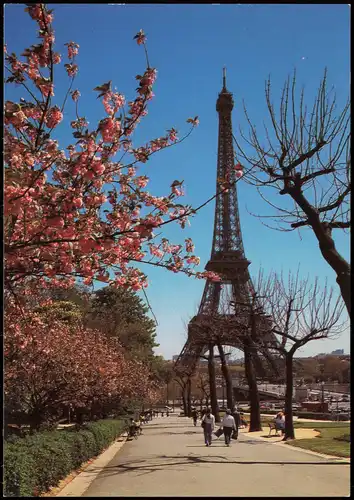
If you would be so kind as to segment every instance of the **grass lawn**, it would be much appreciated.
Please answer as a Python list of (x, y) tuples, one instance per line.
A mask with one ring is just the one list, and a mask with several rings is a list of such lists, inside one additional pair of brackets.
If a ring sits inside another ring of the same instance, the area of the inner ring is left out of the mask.
[(314, 429), (320, 432), (319, 436), (312, 439), (303, 439), (291, 441), (287, 444), (325, 454), (343, 457), (350, 457), (350, 428), (348, 424), (340, 428), (336, 427), (332, 428), (319, 426), (315, 425)]
[[(287, 444), (298, 447), (325, 454), (342, 457), (350, 457), (350, 426), (348, 423), (338, 422), (298, 422), (294, 421), (294, 428), (313, 429), (321, 433), (320, 435), (314, 438), (308, 439), (297, 439), (287, 442)], [(262, 425), (267, 426), (269, 422), (273, 420), (272, 418), (262, 417)]]

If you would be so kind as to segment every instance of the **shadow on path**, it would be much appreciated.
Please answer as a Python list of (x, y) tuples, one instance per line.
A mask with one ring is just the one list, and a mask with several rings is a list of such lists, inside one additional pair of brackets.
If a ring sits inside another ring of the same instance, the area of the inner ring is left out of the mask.
[[(186, 470), (180, 467), (184, 465), (211, 464), (227, 464), (250, 465), (268, 465), (272, 466), (277, 465), (281, 466), (290, 465), (306, 466), (313, 465), (319, 466), (340, 465), (349, 465), (348, 463), (333, 461), (323, 461), (319, 462), (315, 461), (308, 462), (290, 461), (268, 461), (246, 460), (230, 460), (226, 457), (222, 456), (203, 457), (197, 456), (171, 456), (161, 455), (163, 456), (150, 457), (148, 461), (144, 459), (138, 460), (134, 460), (117, 465), (107, 466), (101, 471), (101, 469), (91, 469), (89, 473), (101, 472), (101, 477), (107, 477), (125, 473), (134, 472), (139, 475), (150, 474), (161, 470), (167, 467), (172, 470)], [(175, 466), (175, 469), (171, 468)]]

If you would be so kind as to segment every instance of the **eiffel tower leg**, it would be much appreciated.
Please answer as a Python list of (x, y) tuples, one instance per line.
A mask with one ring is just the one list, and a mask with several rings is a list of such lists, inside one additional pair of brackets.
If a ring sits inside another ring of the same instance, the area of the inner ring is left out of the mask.
[(253, 432), (262, 430), (261, 424), (259, 396), (255, 371), (252, 360), (252, 350), (250, 344), (250, 340), (246, 339), (245, 338), (244, 345), (245, 371), (246, 376), (249, 388), (249, 392), (250, 410), (251, 413), (250, 418), (250, 425), (249, 432)]
[(232, 410), (234, 405), (233, 403), (232, 380), (230, 372), (226, 362), (226, 359), (222, 345), (219, 342), (217, 345), (220, 356), (222, 373), (225, 381), (226, 391), (227, 403), (227, 407)]
[(208, 368), (209, 376), (210, 392), (210, 396), (212, 413), (215, 418), (215, 422), (220, 422), (220, 418), (218, 405), (217, 401), (216, 382), (215, 370), (214, 357), (214, 346), (211, 342), (209, 345)]

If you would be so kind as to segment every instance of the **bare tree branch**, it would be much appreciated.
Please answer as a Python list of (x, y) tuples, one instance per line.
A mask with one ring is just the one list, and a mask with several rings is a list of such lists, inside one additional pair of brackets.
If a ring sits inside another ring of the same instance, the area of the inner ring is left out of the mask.
[[(332, 234), (332, 229), (347, 230), (350, 226), (349, 196), (351, 191), (350, 172), (351, 157), (350, 140), (350, 103), (349, 99), (338, 112), (336, 98), (332, 90), (327, 91), (327, 71), (325, 71), (311, 109), (308, 112), (302, 88), (298, 101), (296, 90), (296, 74), (286, 80), (280, 97), (279, 114), (276, 113), (271, 97), (271, 81), (267, 80), (265, 86), (265, 96), (271, 127), (275, 133), (271, 134), (264, 123), (265, 134), (268, 142), (267, 148), (262, 146), (255, 126), (251, 121), (245, 103), (244, 109), (249, 131), (249, 139), (242, 131), (240, 140), (234, 136), (235, 149), (237, 156), (251, 166), (244, 175), (243, 179), (250, 184), (256, 186), (263, 200), (276, 211), (274, 217), (277, 227), (267, 226), (284, 232), (307, 226), (311, 228), (317, 239), (322, 256), (335, 272), (342, 296), (349, 314), (351, 310), (351, 278), (350, 265), (337, 250)], [(280, 198), (275, 196), (274, 190), (292, 201), (293, 207), (281, 205)], [(273, 198), (264, 196), (264, 189), (273, 188)], [(264, 214), (254, 215), (261, 219), (271, 217)]]

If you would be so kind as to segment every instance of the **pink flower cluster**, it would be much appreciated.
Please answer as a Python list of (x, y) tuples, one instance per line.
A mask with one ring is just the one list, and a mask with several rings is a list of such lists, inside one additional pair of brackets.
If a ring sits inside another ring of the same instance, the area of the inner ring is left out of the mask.
[(78, 53), (79, 45), (76, 43), (72, 41), (69, 42), (65, 44), (67, 46), (68, 50), (68, 58), (72, 60)]
[[(54, 36), (48, 23), (53, 17), (44, 4), (40, 6), (36, 5), (27, 8), (41, 27), (40, 44), (25, 50), (28, 63), (23, 63), (13, 54), (5, 56), (12, 73), (16, 73), (15, 85), (29, 79), (42, 91), (43, 102), (34, 102), (5, 103), (5, 159), (8, 170), (5, 194), (6, 232), (6, 274), (16, 283), (31, 278), (35, 287), (56, 286), (70, 286), (79, 275), (89, 285), (95, 280), (110, 282), (137, 290), (147, 285), (146, 276), (134, 267), (128, 267), (132, 262), (141, 261), (149, 251), (153, 258), (159, 259), (159, 265), (189, 275), (196, 275), (191, 269), (199, 260), (194, 254), (194, 246), (190, 238), (186, 240), (185, 247), (170, 244), (165, 238), (158, 244), (160, 231), (154, 230), (175, 219), (184, 228), (192, 209), (175, 203), (175, 197), (184, 194), (180, 183), (172, 184), (172, 192), (164, 196), (154, 196), (145, 190), (150, 178), (140, 174), (138, 162), (145, 163), (152, 154), (177, 142), (177, 130), (171, 127), (164, 136), (153, 139), (143, 146), (133, 145), (130, 137), (142, 117), (147, 114), (147, 103), (153, 96), (152, 87), (156, 79), (156, 69), (147, 67), (142, 76), (138, 75), (139, 84), (136, 99), (128, 103), (129, 112), (124, 114), (124, 122), (113, 115), (125, 105), (124, 96), (111, 90), (111, 81), (93, 89), (100, 92), (107, 117), (99, 122), (98, 127), (85, 131), (88, 124), (85, 118), (79, 116), (78, 101), (81, 93), (77, 90), (70, 91), (76, 110), (76, 119), (71, 122), (75, 142), (64, 151), (59, 149), (58, 143), (50, 138), (51, 131), (42, 132), (43, 124), (49, 129), (56, 127), (63, 119), (63, 111), (57, 106), (50, 104), (49, 110), (45, 112), (50, 96), (54, 96), (54, 86), (49, 69), (52, 62), (59, 65), (61, 56), (53, 50)], [(72, 78), (78, 70), (74, 62), (79, 46), (73, 42), (68, 42), (69, 63), (64, 66)], [(128, 160), (126, 166), (113, 158), (119, 150)], [(146, 42), (142, 30), (137, 38), (139, 45)], [(194, 127), (199, 120), (195, 117), (190, 121)], [(116, 272), (115, 277), (111, 281), (111, 271)], [(40, 67), (46, 67), (47, 77)]]
[(187, 238), (185, 241), (186, 250), (188, 253), (192, 253), (194, 250), (194, 245), (191, 238)]
[(199, 279), (207, 279), (216, 282), (220, 282), (222, 278), (221, 277), (220, 275), (211, 271), (205, 271), (203, 272), (197, 272), (195, 276)]
[(236, 164), (234, 168), (235, 170), (235, 174), (236, 178), (238, 178), (242, 177), (243, 173), (243, 168), (241, 164), (239, 163), (237, 164)]
[(112, 115), (116, 113), (117, 112), (119, 108), (123, 107), (125, 103), (125, 100), (124, 96), (118, 93), (115, 93), (111, 91), (109, 91), (104, 94), (103, 101), (103, 103), (105, 110), (107, 114)]
[(176, 131), (173, 127), (172, 129), (168, 130), (168, 139), (172, 142), (176, 142), (178, 140), (177, 133), (177, 129)]
[(54, 96), (54, 84), (48, 81), (44, 81), (41, 79), (37, 79), (37, 85), (44, 97), (53, 96)]
[(50, 128), (54, 128), (61, 122), (63, 118), (63, 114), (59, 108), (59, 107), (55, 106), (51, 108), (50, 108), (47, 113), (45, 117), (45, 122), (47, 127)]
[(76, 120), (71, 122), (71, 127), (78, 130), (79, 129), (89, 126), (87, 121), (84, 117), (80, 117)]
[(193, 255), (189, 257), (186, 260), (186, 262), (189, 264), (199, 265), (200, 263), (200, 258), (196, 256)]
[(69, 64), (65, 64), (64, 66), (66, 69), (69, 77), (75, 77), (78, 72), (78, 66), (76, 64), (70, 63)]
[(55, 64), (59, 64), (61, 61), (61, 55), (58, 53), (53, 53), (53, 63)]
[(121, 126), (120, 121), (114, 118), (106, 118), (100, 122), (100, 130), (102, 137), (103, 141), (107, 143), (112, 142), (119, 139), (121, 131)]

